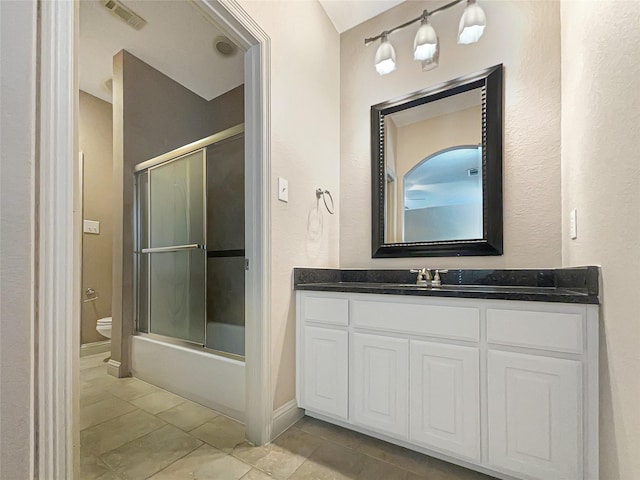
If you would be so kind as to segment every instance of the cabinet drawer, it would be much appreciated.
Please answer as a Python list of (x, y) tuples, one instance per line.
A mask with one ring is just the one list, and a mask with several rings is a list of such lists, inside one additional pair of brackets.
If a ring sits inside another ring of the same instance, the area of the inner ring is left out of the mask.
[(394, 332), (473, 341), (479, 341), (479, 309), (471, 307), (459, 307), (402, 303), (394, 303), (353, 300), (352, 305), (352, 323), (359, 327), (376, 329)]
[(320, 297), (316, 296), (303, 296), (302, 301), (302, 316), (303, 320), (327, 324), (347, 326), (349, 322), (349, 300), (340, 298)]
[(488, 342), (497, 344), (517, 346), (571, 353), (581, 353), (583, 349), (583, 314), (573, 313), (487, 309), (487, 334)]

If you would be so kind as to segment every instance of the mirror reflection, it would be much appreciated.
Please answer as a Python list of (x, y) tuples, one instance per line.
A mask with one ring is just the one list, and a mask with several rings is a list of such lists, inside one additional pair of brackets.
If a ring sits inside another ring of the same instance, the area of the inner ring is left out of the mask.
[(384, 243), (428, 242), (483, 239), (482, 91), (481, 87), (393, 113), (384, 116), (384, 134), (385, 210)]

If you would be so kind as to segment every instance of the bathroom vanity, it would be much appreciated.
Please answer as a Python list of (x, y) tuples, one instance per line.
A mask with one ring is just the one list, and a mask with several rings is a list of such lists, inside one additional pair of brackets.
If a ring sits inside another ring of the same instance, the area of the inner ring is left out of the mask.
[(571, 269), (496, 271), (448, 271), (440, 288), (414, 285), (407, 271), (363, 271), (296, 269), (294, 274), (297, 308), (297, 403), (308, 415), (503, 479), (598, 479), (598, 270), (595, 266)]

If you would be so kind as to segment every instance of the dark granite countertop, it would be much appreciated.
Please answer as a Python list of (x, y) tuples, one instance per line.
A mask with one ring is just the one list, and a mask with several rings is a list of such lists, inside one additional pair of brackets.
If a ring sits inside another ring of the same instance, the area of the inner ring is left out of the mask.
[(585, 304), (599, 304), (599, 267), (588, 266), (556, 269), (488, 270), (451, 270), (441, 275), (442, 284), (439, 288), (415, 285), (416, 275), (406, 270), (353, 270), (294, 268), (294, 289), (299, 290), (425, 296), (553, 302)]

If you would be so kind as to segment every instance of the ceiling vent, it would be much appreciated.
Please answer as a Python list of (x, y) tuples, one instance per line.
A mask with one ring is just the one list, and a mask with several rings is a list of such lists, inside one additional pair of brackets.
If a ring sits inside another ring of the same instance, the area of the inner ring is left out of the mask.
[(109, 11), (135, 29), (139, 30), (147, 24), (145, 20), (130, 9), (121, 2), (117, 0), (106, 0), (102, 3)]

